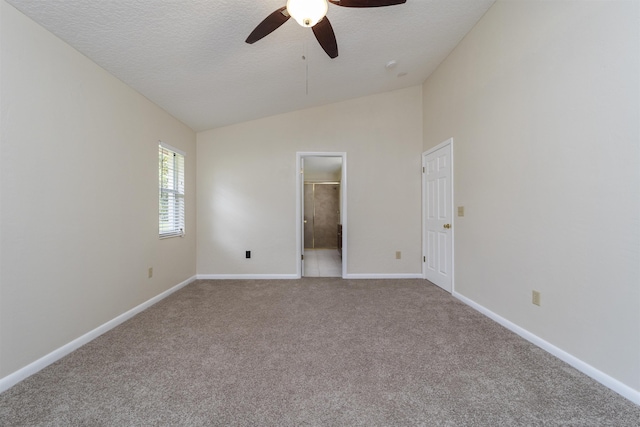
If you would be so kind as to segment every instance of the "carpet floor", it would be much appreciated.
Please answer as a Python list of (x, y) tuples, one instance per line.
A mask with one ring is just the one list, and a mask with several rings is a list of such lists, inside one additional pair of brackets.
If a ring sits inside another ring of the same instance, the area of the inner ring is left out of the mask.
[(283, 281), (196, 281), (0, 395), (0, 426), (444, 426), (640, 426), (640, 408), (561, 361), (509, 331), (423, 280), (343, 280), (339, 278), (309, 278)]

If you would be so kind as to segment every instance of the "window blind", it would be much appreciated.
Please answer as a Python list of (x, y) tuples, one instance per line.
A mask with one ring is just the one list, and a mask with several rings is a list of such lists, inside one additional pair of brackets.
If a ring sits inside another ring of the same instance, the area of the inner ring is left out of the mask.
[(183, 236), (185, 231), (184, 176), (184, 153), (168, 145), (161, 142), (159, 145), (159, 236), (162, 238), (178, 236)]

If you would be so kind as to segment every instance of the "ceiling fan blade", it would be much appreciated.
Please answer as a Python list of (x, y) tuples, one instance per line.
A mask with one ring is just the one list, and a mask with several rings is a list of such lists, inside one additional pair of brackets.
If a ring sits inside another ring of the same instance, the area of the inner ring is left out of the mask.
[(322, 20), (312, 27), (315, 36), (321, 46), (328, 55), (330, 57), (335, 59), (338, 55), (338, 48), (336, 39), (335, 34), (331, 25), (326, 15)]
[(373, 7), (377, 7), (397, 5), (406, 3), (406, 0), (329, 0), (330, 3), (340, 6), (347, 7), (356, 7), (360, 8)]
[(284, 24), (290, 17), (285, 6), (268, 15), (251, 33), (246, 40), (246, 43), (252, 44), (266, 36)]

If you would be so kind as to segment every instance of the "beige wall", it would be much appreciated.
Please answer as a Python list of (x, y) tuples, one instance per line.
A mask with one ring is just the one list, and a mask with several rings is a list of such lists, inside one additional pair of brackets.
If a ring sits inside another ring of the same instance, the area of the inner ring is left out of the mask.
[[(296, 274), (296, 152), (347, 152), (348, 220), (348, 261), (347, 270), (349, 274), (421, 274), (420, 205), (420, 154), (422, 150), (421, 86), (406, 89), (276, 116), (198, 133), (198, 243), (197, 270), (199, 274)], [(244, 259), (245, 250), (252, 250), (252, 260)], [(394, 259), (397, 250), (404, 254), (401, 260)]]
[[(0, 153), (1, 180), (0, 267), (0, 378), (28, 364), (195, 274), (195, 133), (70, 47), (2, 1), (1, 6), (2, 111)], [(157, 143), (160, 139), (187, 152), (186, 164), (187, 237), (159, 241), (158, 236)], [(154, 267), (154, 278), (147, 279), (147, 267)]]
[[(452, 136), (455, 141), (455, 206), (465, 205), (465, 217), (455, 219), (455, 286), (454, 290), (636, 390), (640, 390), (640, 208), (639, 65), (639, 3), (635, 1), (498, 1), (423, 86), (425, 150)], [(531, 290), (541, 291), (542, 307), (531, 305)]]

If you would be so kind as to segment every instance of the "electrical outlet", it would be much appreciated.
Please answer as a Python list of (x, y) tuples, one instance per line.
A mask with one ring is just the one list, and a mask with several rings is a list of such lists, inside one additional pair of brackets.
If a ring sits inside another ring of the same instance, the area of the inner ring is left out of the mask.
[(401, 251), (396, 251), (396, 259), (401, 259)]
[(251, 257), (251, 251), (246, 251), (245, 254), (245, 258), (250, 259)]
[(153, 269), (154, 268), (150, 267), (148, 269), (148, 278), (152, 278), (153, 276)]
[(541, 295), (539, 291), (533, 290), (532, 293), (532, 303), (535, 305), (540, 306), (541, 304)]

